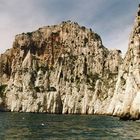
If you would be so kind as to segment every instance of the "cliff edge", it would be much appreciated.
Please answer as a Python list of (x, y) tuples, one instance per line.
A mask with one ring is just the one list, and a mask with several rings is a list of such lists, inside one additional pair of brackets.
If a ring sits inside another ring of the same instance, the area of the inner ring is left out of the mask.
[(136, 119), (140, 118), (140, 4), (139, 7), (135, 21), (132, 33), (131, 33), (129, 41), (129, 45), (128, 50), (123, 61), (123, 63), (120, 68), (119, 70), (118, 77), (115, 90), (114, 95), (110, 104), (109, 111), (110, 114), (118, 115), (121, 116), (122, 119)]
[(60, 113), (67, 114), (104, 114), (120, 116), (124, 119), (138, 119), (140, 112), (140, 89), (139, 91), (140, 83), (140, 16), (140, 10), (139, 8), (135, 23), (130, 39), (129, 47), (124, 59), (121, 58), (121, 50), (108, 50), (102, 43), (102, 41), (99, 35), (91, 30), (70, 21), (64, 22), (58, 25), (48, 26), (43, 27), (34, 32), (24, 33), (17, 35), (13, 44), (13, 47), (0, 56), (0, 110), (5, 111), (32, 112)]

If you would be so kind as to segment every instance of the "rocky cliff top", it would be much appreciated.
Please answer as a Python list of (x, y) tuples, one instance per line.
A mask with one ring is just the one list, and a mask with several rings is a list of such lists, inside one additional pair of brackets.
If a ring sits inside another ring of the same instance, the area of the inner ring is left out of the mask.
[(116, 88), (115, 91), (114, 96), (110, 105), (111, 110), (109, 109), (111, 112), (112, 113), (116, 115), (120, 115), (122, 119), (136, 119), (140, 118), (140, 109), (139, 111), (140, 105), (140, 5), (135, 19), (134, 25), (129, 41), (128, 50), (126, 54), (122, 64), (119, 70), (118, 76), (118, 80), (116, 84)]
[[(122, 62), (121, 51), (117, 50), (109, 50), (103, 46), (102, 41), (99, 35), (91, 30), (70, 21), (60, 23), (59, 25), (47, 26), (43, 27), (33, 32), (25, 33), (20, 34), (16, 36), (13, 44), (13, 48), (10, 49), (0, 56), (0, 78), (1, 82), (0, 91), (1, 92), (0, 99), (0, 109), (5, 110), (27, 112), (36, 112), (59, 113), (78, 113), (91, 114), (95, 113), (98, 114), (106, 110), (107, 106), (109, 103), (115, 89), (115, 84), (117, 80), (118, 73), (120, 65)], [(93, 103), (95, 105), (93, 108)]]
[(83, 26), (78, 25), (78, 23), (68, 21), (66, 22), (62, 22), (62, 23), (58, 25), (48, 26), (43, 27), (33, 32), (24, 33), (17, 35), (16, 34), (15, 40), (13, 44), (13, 48), (9, 49), (3, 54), (0, 56), (1, 60), (0, 63), (2, 68), (1, 71), (1, 79), (4, 79), (5, 83), (10, 78), (11, 74), (19, 68), (24, 67), (32, 67), (31, 64), (32, 59), (39, 61), (39, 65), (45, 65), (45, 67), (51, 67), (62, 57), (76, 56), (83, 56), (81, 55), (92, 56), (101, 55), (100, 61), (102, 61), (104, 55), (106, 58), (108, 54), (112, 54), (112, 56), (114, 56), (120, 54), (119, 50), (110, 51), (110, 52), (103, 46), (102, 41), (99, 35), (95, 33), (90, 29), (88, 29)]
[(91, 30), (70, 21), (60, 23), (62, 24), (43, 27), (33, 32), (17, 35), (13, 44), (13, 48), (7, 50), (4, 54), (0, 55), (0, 110), (5, 111), (35, 112), (74, 114), (103, 114), (119, 116), (123, 119), (131, 119), (135, 120), (140, 118), (140, 5), (139, 7), (133, 30), (130, 36), (128, 51), (122, 61), (120, 50), (109, 50), (103, 46), (100, 36)]

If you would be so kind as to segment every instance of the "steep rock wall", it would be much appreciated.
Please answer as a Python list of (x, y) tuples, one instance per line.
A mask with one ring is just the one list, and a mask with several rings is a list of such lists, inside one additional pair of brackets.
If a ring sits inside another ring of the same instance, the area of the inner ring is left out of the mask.
[(109, 50), (103, 46), (100, 36), (91, 30), (70, 21), (60, 23), (62, 24), (51, 26), (47, 26), (39, 29), (33, 32), (17, 35), (13, 44), (13, 48), (9, 49), (5, 53), (0, 55), (0, 110), (7, 111), (32, 112), (37, 112), (73, 114), (103, 114), (119, 116), (123, 119), (140, 119), (140, 8), (139, 8), (132, 33), (131, 33), (128, 50), (123, 60), (121, 59), (121, 50)]
[(110, 106), (108, 112), (110, 114), (118, 115), (121, 116), (122, 119), (138, 119), (140, 116), (140, 7), (139, 7), (137, 15), (135, 21), (134, 27), (130, 37), (129, 46), (128, 50), (123, 61), (123, 63), (121, 67), (120, 68), (118, 76), (118, 80), (116, 84), (116, 87), (114, 95), (110, 104)]
[(68, 21), (69, 22), (64, 22), (59, 25), (43, 27), (38, 30), (34, 32), (24, 34), (17, 35), (13, 44), (13, 48), (7, 51), (5, 54), (1, 55), (0, 63), (2, 68), (1, 71), (1, 87), (4, 87), (4, 90), (1, 90), (1, 110), (17, 111), (24, 112), (36, 112), (59, 113), (71, 113), (94, 114), (105, 114), (110, 102), (113, 95), (117, 79), (119, 67), (122, 61), (119, 50), (110, 51), (103, 46), (100, 36), (95, 33), (91, 30), (72, 22)]

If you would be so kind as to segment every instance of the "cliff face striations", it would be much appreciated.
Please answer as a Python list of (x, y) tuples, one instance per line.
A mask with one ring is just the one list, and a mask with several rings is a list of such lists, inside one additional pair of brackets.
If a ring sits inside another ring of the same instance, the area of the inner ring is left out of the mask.
[(41, 28), (33, 32), (17, 35), (13, 44), (13, 48), (9, 49), (5, 53), (0, 55), (0, 109), (4, 111), (35, 112), (58, 113), (95, 114), (105, 114), (121, 116), (124, 118), (139, 118), (140, 110), (140, 93), (139, 89), (140, 85), (140, 43), (140, 28), (139, 11), (136, 20), (134, 29), (130, 38), (129, 48), (123, 61), (122, 59), (120, 50), (109, 50), (103, 46), (100, 36), (91, 30), (70, 21), (60, 23), (60, 25), (48, 26)]
[(37, 112), (60, 113), (82, 113), (86, 114), (101, 113), (105, 111), (107, 107), (114, 92), (115, 86), (117, 79), (118, 72), (119, 66), (121, 62), (120, 51), (116, 50), (110, 51), (102, 45), (102, 42), (100, 36), (90, 30), (80, 26), (76, 23), (68, 21), (56, 26), (45, 27), (41, 28), (35, 32), (17, 35), (13, 44), (13, 48), (7, 51), (5, 54), (1, 55), (1, 74), (2, 88), (4, 85), (4, 92), (1, 93), (1, 108), (12, 111)]
[(120, 68), (119, 70), (118, 79), (116, 85), (115, 91), (109, 109), (109, 113), (111, 114), (118, 115), (125, 119), (136, 119), (140, 118), (140, 7), (139, 7), (137, 15), (135, 21), (134, 27), (129, 40), (129, 45), (128, 50), (123, 61), (123, 63)]

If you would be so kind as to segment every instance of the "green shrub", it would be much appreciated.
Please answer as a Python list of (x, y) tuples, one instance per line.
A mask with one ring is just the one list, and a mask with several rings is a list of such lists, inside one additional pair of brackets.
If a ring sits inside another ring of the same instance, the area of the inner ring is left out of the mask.
[(97, 73), (92, 73), (90, 72), (87, 76), (87, 78), (92, 79), (90, 80), (95, 81), (99, 79), (100, 79), (99, 74)]
[(32, 36), (32, 33), (31, 32), (27, 32), (28, 37), (29, 36)]
[(49, 87), (47, 91), (50, 92), (56, 92), (57, 91), (55, 87)]
[(0, 88), (0, 93), (3, 93), (5, 90), (7, 86), (8, 85), (1, 85)]

